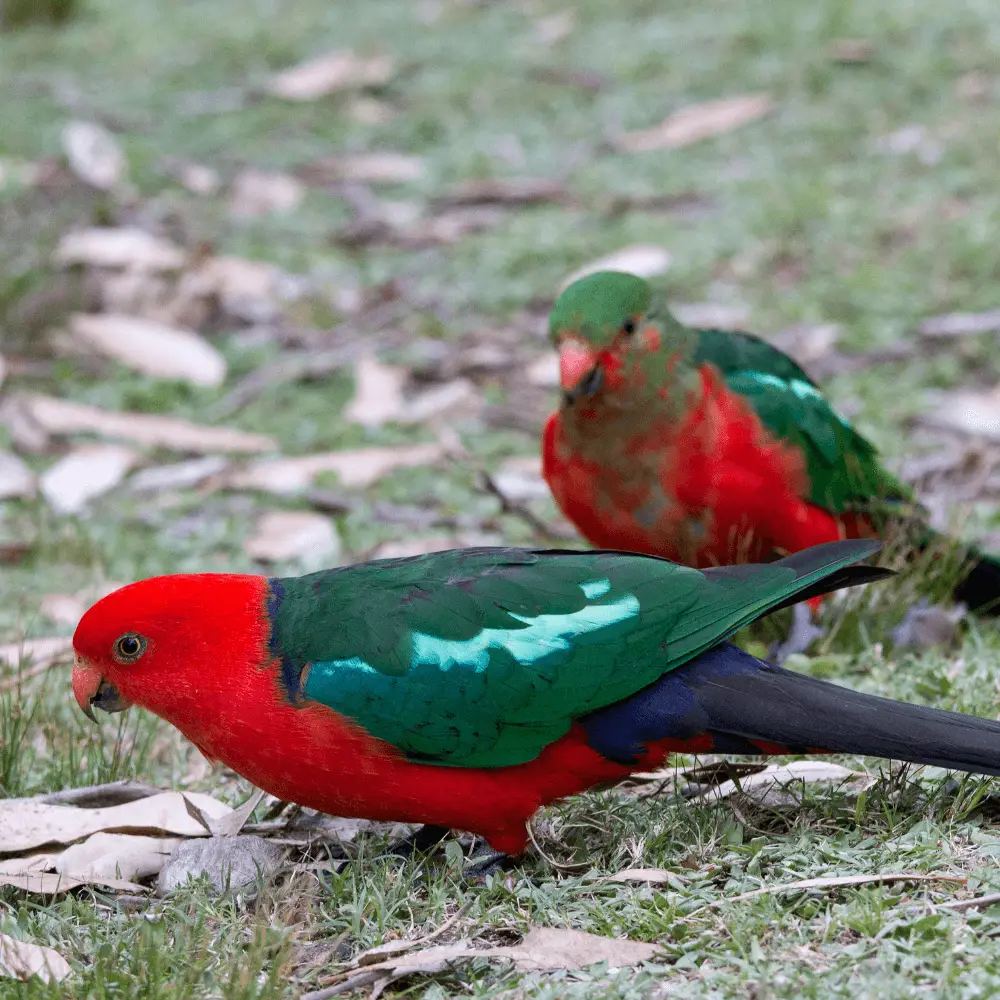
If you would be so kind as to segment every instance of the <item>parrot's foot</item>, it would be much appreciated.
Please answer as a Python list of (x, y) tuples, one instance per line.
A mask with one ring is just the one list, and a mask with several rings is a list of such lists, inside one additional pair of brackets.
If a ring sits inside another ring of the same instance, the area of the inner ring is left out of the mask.
[(379, 856), (386, 858), (400, 858), (408, 860), (417, 855), (421, 855), (429, 852), (447, 836), (450, 830), (444, 827), (431, 825), (422, 825), (413, 835), (389, 845)]
[(814, 640), (825, 635), (825, 630), (814, 624), (810, 607), (805, 603), (793, 605), (793, 625), (788, 637), (784, 643), (779, 643), (772, 649), (770, 657), (771, 661), (780, 667), (791, 655), (805, 652)]
[(463, 869), (463, 876), (465, 880), (474, 883), (480, 883), (490, 876), (499, 872), (508, 871), (515, 867), (517, 861), (510, 855), (493, 850), (484, 844), (484, 849), (475, 851), (470, 857), (468, 862)]

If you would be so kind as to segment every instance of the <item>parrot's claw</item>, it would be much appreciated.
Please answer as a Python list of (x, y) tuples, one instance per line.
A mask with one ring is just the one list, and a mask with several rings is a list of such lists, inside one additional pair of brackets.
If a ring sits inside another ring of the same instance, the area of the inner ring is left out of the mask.
[(515, 859), (510, 855), (490, 849), (488, 845), (484, 845), (485, 850), (473, 852), (463, 870), (463, 876), (467, 882), (481, 883), (488, 877), (499, 872), (509, 871), (517, 865)]
[(788, 637), (784, 643), (780, 643), (773, 647), (770, 656), (770, 661), (779, 666), (785, 662), (791, 655), (805, 652), (814, 640), (825, 635), (825, 630), (814, 624), (809, 604), (803, 603), (793, 605), (793, 625)]
[(441, 842), (450, 832), (449, 828), (431, 825), (423, 825), (411, 835), (404, 839), (389, 845), (379, 856), (385, 858), (399, 858), (407, 860), (429, 852)]

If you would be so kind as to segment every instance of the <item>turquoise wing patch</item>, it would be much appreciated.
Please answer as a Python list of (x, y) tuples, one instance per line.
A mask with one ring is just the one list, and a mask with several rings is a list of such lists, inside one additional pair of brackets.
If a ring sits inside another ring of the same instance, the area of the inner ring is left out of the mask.
[[(595, 675), (593, 658), (609, 659), (603, 648), (620, 644), (624, 633), (634, 630), (641, 608), (634, 594), (610, 595), (611, 581), (603, 579), (579, 585), (586, 600), (595, 602), (569, 613), (528, 616), (509, 612), (510, 628), (485, 628), (469, 639), (450, 639), (421, 630), (410, 633), (409, 670), (403, 675), (387, 674), (358, 657), (313, 663), (304, 686), (304, 694), (361, 723), (369, 733), (396, 746), (412, 758), (469, 766), (494, 766), (527, 760), (568, 731), (573, 717), (585, 713), (604, 688), (602, 670)], [(573, 675), (572, 693), (565, 690), (565, 674)]]
[(746, 371), (727, 376), (726, 383), (731, 390), (741, 395), (754, 410), (763, 424), (776, 438), (799, 448), (805, 459), (810, 482), (809, 501), (835, 512), (857, 509), (875, 502), (909, 500), (912, 493), (882, 466), (874, 446), (853, 428), (810, 383), (797, 378), (783, 379), (766, 372)]

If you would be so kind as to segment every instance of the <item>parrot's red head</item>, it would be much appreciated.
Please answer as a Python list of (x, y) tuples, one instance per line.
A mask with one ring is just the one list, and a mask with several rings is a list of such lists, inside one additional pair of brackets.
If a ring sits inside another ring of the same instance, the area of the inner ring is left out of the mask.
[(550, 336), (560, 356), (560, 380), (566, 406), (596, 395), (603, 390), (618, 388), (628, 383), (630, 370), (634, 367), (636, 359), (660, 348), (659, 332), (655, 327), (646, 327), (644, 321), (650, 307), (652, 295), (649, 283), (634, 275), (610, 270), (591, 274), (571, 284), (559, 297), (550, 316)]
[(186, 729), (184, 722), (227, 697), (240, 682), (241, 672), (265, 659), (268, 628), (265, 609), (267, 581), (264, 577), (215, 574), (156, 577), (125, 586), (100, 600), (84, 614), (73, 637), (74, 652), (73, 691), (80, 708), (94, 720), (94, 706), (109, 712), (121, 711), (136, 703)]

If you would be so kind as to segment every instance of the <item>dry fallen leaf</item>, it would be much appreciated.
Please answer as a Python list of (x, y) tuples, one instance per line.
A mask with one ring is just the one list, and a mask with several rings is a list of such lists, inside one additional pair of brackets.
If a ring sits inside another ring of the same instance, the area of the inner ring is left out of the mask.
[(621, 871), (607, 877), (606, 881), (623, 883), (662, 884), (667, 883), (672, 877), (681, 880), (682, 876), (667, 871), (659, 868), (636, 868)]
[(247, 167), (238, 173), (232, 182), (229, 203), (230, 213), (239, 218), (253, 218), (272, 213), (290, 212), (300, 204), (305, 194), (305, 185), (293, 175), (277, 172), (267, 172)]
[(107, 314), (77, 314), (69, 317), (69, 331), (77, 341), (102, 353), (141, 373), (156, 378), (171, 379), (212, 387), (220, 385), (226, 377), (226, 362), (217, 350), (192, 331), (169, 326), (139, 317)]
[(473, 532), (459, 532), (452, 534), (442, 534), (410, 538), (384, 542), (378, 545), (370, 554), (370, 559), (393, 559), (404, 558), (452, 549), (461, 548), (498, 546), (503, 544), (503, 538), (496, 534)]
[(101, 876), (81, 877), (50, 871), (8, 871), (8, 862), (0, 858), (0, 884), (12, 887), (24, 892), (47, 896), (62, 894), (83, 886), (97, 885), (117, 891), (131, 893), (141, 893), (149, 891), (145, 886), (123, 879), (110, 878)]
[(619, 938), (610, 938), (570, 929), (541, 927), (531, 929), (520, 944), (479, 949), (464, 941), (417, 950), (373, 964), (362, 965), (338, 976), (338, 986), (304, 995), (301, 1000), (319, 1000), (371, 983), (376, 983), (376, 995), (391, 982), (412, 975), (433, 975), (450, 969), (456, 962), (481, 958), (509, 959), (520, 972), (542, 972), (566, 969), (580, 969), (599, 962), (606, 962), (612, 969), (631, 967), (652, 959), (657, 949), (656, 945)]
[(150, 272), (170, 272), (180, 270), (186, 259), (181, 249), (169, 241), (155, 236), (138, 227), (95, 227), (68, 232), (62, 236), (55, 254), (56, 261), (61, 264), (124, 269), (129, 268)]
[(456, 411), (473, 409), (481, 401), (481, 397), (473, 384), (468, 379), (460, 378), (447, 382), (418, 394), (407, 401), (404, 411), (396, 418), (397, 422), (411, 425), (427, 423), (447, 415), (452, 415)]
[[(163, 836), (198, 837), (206, 835), (204, 828), (190, 816), (184, 802), (184, 796), (177, 792), (165, 792), (115, 806), (90, 809), (67, 805), (46, 804), (35, 799), (0, 799), (0, 853), (20, 853), (54, 844), (68, 845), (85, 839), (98, 832), (143, 831)], [(218, 819), (232, 811), (228, 806), (205, 794), (189, 792), (185, 793), (207, 817)]]
[(318, 569), (334, 565), (342, 552), (340, 539), (330, 518), (317, 513), (297, 511), (274, 511), (266, 513), (258, 520), (254, 533), (245, 543), (245, 550), (250, 557), (260, 562), (273, 563), (297, 560), (305, 569)]
[(291, 278), (271, 263), (234, 257), (211, 257), (199, 267), (185, 276), (194, 293), (214, 297), (224, 312), (239, 319), (254, 323), (268, 322), (277, 317), (280, 310), (280, 300), (286, 296)]
[(830, 54), (833, 61), (845, 64), (861, 64), (870, 62), (874, 57), (876, 49), (873, 43), (865, 39), (847, 38), (833, 40), (830, 47)]
[[(73, 652), (70, 637), (46, 637), (35, 639), (28, 639), (12, 643), (0, 644), (0, 663), (15, 671), (23, 662), (27, 667), (49, 665), (61, 659), (68, 659)], [(3, 847), (2, 840), (0, 842), (0, 851)]]
[(366, 183), (399, 183), (417, 180), (423, 175), (425, 168), (423, 158), (395, 152), (382, 151), (362, 154), (350, 154), (327, 157), (304, 166), (297, 172), (307, 183), (322, 184), (344, 181), (352, 181)]
[(749, 321), (749, 308), (742, 305), (729, 305), (709, 302), (703, 303), (671, 303), (670, 308), (676, 318), (686, 325), (706, 329), (715, 329), (740, 331), (745, 329)]
[(933, 412), (920, 416), (919, 422), (928, 426), (945, 429), (994, 441), (1000, 441), (1000, 388), (987, 392), (965, 390), (944, 394), (941, 405)]
[(126, 159), (117, 141), (104, 127), (91, 122), (75, 121), (67, 124), (62, 131), (62, 144), (70, 167), (81, 180), (95, 188), (108, 191), (117, 186), (125, 177), (127, 169)]
[(244, 803), (220, 819), (211, 823), (213, 835), (224, 837), (236, 836), (243, 828), (266, 794), (262, 789), (256, 789)]
[(541, 457), (516, 457), (505, 460), (493, 476), (493, 481), (506, 498), (516, 502), (533, 499), (541, 499), (550, 496), (549, 488), (542, 475)]
[(134, 492), (158, 492), (196, 487), (212, 477), (222, 474), (228, 468), (228, 461), (222, 456), (209, 455), (204, 457), (175, 463), (147, 468), (134, 473), (128, 481), (127, 487)]
[(10, 452), (0, 452), (0, 500), (17, 497), (30, 498), (34, 496), (37, 491), (37, 478), (27, 465), (16, 455)]
[(1000, 331), (1000, 308), (977, 313), (954, 313), (930, 317), (921, 322), (918, 331), (921, 336), (934, 339), (939, 338), (949, 338), (996, 332)]
[(774, 110), (775, 105), (771, 96), (765, 93), (757, 93), (695, 104), (678, 110), (659, 125), (643, 130), (626, 133), (619, 137), (616, 144), (620, 150), (631, 153), (680, 148), (730, 131), (766, 116)]
[[(71, 845), (55, 859), (54, 868), (56, 872), (78, 879), (113, 879), (132, 881), (159, 873), (182, 839), (174, 837), (157, 837), (99, 832), (78, 843)], [(0, 871), (5, 863), (0, 861)]]
[(227, 485), (234, 488), (253, 489), (284, 495), (295, 494), (307, 488), (321, 472), (335, 472), (343, 486), (358, 488), (366, 488), (396, 469), (432, 464), (442, 456), (443, 450), (440, 445), (425, 444), (399, 447), (378, 447), (322, 453), (290, 458), (263, 459), (232, 473), (227, 480)]
[(832, 352), (836, 346), (841, 333), (840, 324), (831, 323), (815, 324), (804, 323), (787, 327), (768, 339), (771, 344), (788, 354), (801, 365), (808, 369), (810, 365), (815, 365)]
[(62, 981), (70, 975), (72, 970), (67, 961), (55, 950), (25, 941), (0, 933), (0, 975), (23, 981), (36, 977), (47, 983)]
[(397, 366), (385, 365), (370, 356), (357, 360), (354, 369), (355, 394), (344, 410), (344, 416), (347, 420), (370, 427), (377, 427), (399, 418), (406, 411), (403, 390), (408, 378), (407, 369)]
[(389, 81), (393, 72), (393, 60), (387, 56), (361, 57), (348, 50), (340, 50), (331, 52), (296, 65), (272, 77), (266, 88), (271, 95), (292, 101), (312, 101), (335, 92), (383, 85)]
[(220, 190), (222, 182), (218, 172), (212, 167), (194, 162), (182, 161), (175, 161), (170, 164), (170, 171), (173, 177), (184, 187), (193, 194), (204, 196), (210, 196), (215, 194)]
[(96, 407), (42, 395), (21, 394), (8, 400), (16, 412), (16, 417), (26, 419), (38, 427), (43, 434), (64, 435), (89, 432), (104, 437), (128, 440), (142, 445), (192, 453), (227, 452), (257, 453), (277, 450), (277, 444), (270, 438), (229, 428), (198, 425), (179, 419), (132, 412), (113, 412)]
[(539, 357), (528, 365), (524, 372), (528, 383), (544, 388), (558, 388), (560, 384), (559, 356), (552, 351)]
[(636, 245), (627, 247), (598, 259), (576, 270), (563, 281), (559, 288), (560, 292), (576, 281), (588, 275), (599, 271), (612, 270), (634, 274), (643, 278), (654, 277), (663, 273), (671, 266), (672, 255), (662, 247), (654, 245)]
[(87, 603), (78, 596), (67, 594), (47, 594), (42, 599), (39, 605), (39, 612), (52, 623), (68, 627), (75, 627), (87, 608)]
[(534, 31), (535, 40), (540, 44), (546, 47), (550, 47), (568, 37), (576, 26), (576, 13), (572, 10), (564, 10), (540, 18), (535, 22)]
[(110, 491), (120, 484), (138, 459), (135, 452), (122, 446), (107, 444), (96, 444), (83, 446), (67, 454), (44, 472), (39, 479), (41, 493), (52, 509), (58, 514), (75, 514), (84, 509), (88, 502)]
[(786, 764), (770, 765), (759, 772), (741, 777), (739, 781), (729, 780), (696, 796), (694, 800), (702, 802), (717, 802), (728, 798), (740, 792), (756, 800), (762, 800), (775, 789), (790, 785), (794, 787), (802, 783), (833, 782), (841, 784), (850, 784), (852, 788), (859, 790), (873, 783), (876, 778), (866, 773), (852, 770), (831, 762), (821, 761), (796, 761)]

